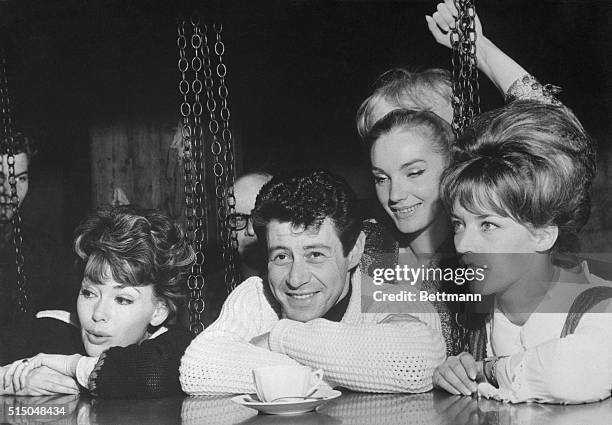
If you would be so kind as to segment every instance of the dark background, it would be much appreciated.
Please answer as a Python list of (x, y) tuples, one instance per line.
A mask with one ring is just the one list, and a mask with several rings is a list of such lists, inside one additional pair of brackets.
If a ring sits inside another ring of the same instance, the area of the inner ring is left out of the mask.
[[(346, 176), (363, 199), (373, 195), (368, 170), (354, 123), (356, 108), (369, 93), (375, 77), (391, 67), (404, 66), (416, 69), (450, 66), (450, 51), (435, 43), (427, 30), (424, 15), (434, 12), (436, 1), (249, 1), (199, 2), (195, 5), (165, 1), (0, 0), (0, 31), (6, 52), (14, 126), (31, 134), (40, 144), (40, 152), (33, 166), (29, 196), (24, 206), (24, 219), (42, 221), (68, 242), (72, 229), (91, 207), (89, 149), (89, 132), (94, 124), (131, 121), (156, 122), (176, 126), (179, 106), (176, 34), (176, 16), (196, 10), (204, 22), (223, 22), (232, 126), (242, 149), (238, 169), (327, 167)], [(599, 143), (602, 159), (599, 179), (594, 191), (595, 207), (587, 233), (591, 249), (606, 249), (612, 220), (608, 220), (608, 167), (611, 102), (612, 1), (537, 1), (481, 0), (476, 2), (486, 35), (542, 81), (563, 87), (562, 101), (572, 108)], [(483, 110), (502, 105), (502, 100), (490, 82), (480, 76)]]

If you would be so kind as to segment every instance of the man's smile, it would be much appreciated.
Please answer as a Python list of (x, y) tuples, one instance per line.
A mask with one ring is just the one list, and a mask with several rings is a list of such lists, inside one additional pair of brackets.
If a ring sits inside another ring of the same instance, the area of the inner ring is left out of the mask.
[(315, 291), (313, 292), (306, 292), (292, 293), (286, 292), (287, 296), (293, 299), (298, 300), (306, 300), (310, 299), (320, 292), (321, 291)]

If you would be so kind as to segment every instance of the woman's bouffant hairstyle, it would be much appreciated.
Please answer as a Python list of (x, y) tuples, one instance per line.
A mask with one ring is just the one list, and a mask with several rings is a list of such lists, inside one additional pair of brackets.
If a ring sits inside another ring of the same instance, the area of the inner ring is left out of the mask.
[(382, 118), (373, 126), (364, 139), (366, 147), (369, 151), (378, 139), (392, 132), (417, 132), (425, 139), (431, 142), (433, 151), (443, 155), (445, 158), (449, 158), (452, 145), (454, 141), (454, 135), (451, 127), (448, 123), (433, 112), (425, 111), (418, 111), (406, 109), (397, 109), (390, 112)]
[(578, 249), (577, 233), (587, 221), (590, 213), (589, 189), (596, 172), (596, 156), (593, 143), (574, 114), (567, 107), (550, 105), (529, 101), (516, 101), (500, 109), (483, 114), (476, 119), (472, 129), (456, 142), (452, 165), (444, 172), (441, 184), (441, 199), (450, 210), (457, 203), (470, 212), (476, 214), (488, 211), (534, 227), (557, 226), (560, 232), (554, 248), (564, 252), (572, 252)]
[(376, 122), (374, 111), (381, 102), (385, 102), (397, 108), (412, 109), (430, 111), (438, 105), (450, 103), (452, 96), (452, 85), (450, 71), (436, 68), (418, 72), (412, 72), (402, 68), (396, 68), (385, 72), (377, 80), (374, 91), (361, 105), (358, 110), (356, 119), (358, 132), (364, 139)]
[(303, 171), (274, 177), (262, 187), (258, 195), (252, 217), (254, 229), (260, 241), (267, 241), (267, 226), (270, 221), (276, 220), (282, 223), (290, 223), (298, 229), (318, 229), (325, 219), (329, 217), (335, 226), (337, 234), (342, 244), (344, 257), (348, 255), (353, 248), (361, 231), (362, 223), (356, 203), (356, 195), (343, 178), (323, 170)]
[(104, 207), (99, 209), (85, 219), (75, 232), (74, 250), (83, 262), (84, 276), (93, 282), (100, 283), (104, 280), (110, 278), (117, 282), (131, 286), (144, 286), (152, 284), (155, 296), (166, 303), (169, 313), (167, 321), (173, 318), (184, 301), (184, 283), (182, 279), (195, 259), (195, 255), (181, 228), (167, 217), (155, 210), (142, 209), (130, 206)]

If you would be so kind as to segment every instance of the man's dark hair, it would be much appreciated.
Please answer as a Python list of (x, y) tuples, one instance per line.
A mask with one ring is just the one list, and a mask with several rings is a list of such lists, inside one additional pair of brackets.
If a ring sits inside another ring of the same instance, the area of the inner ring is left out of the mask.
[(323, 170), (299, 172), (272, 178), (259, 192), (252, 216), (254, 229), (260, 241), (266, 241), (268, 223), (273, 220), (310, 229), (318, 229), (325, 219), (329, 217), (333, 223), (343, 248), (343, 255), (347, 256), (355, 244), (360, 233), (362, 225), (356, 205), (356, 195), (343, 178)]
[(14, 155), (25, 153), (31, 162), (33, 156), (37, 155), (37, 150), (34, 142), (27, 136), (21, 132), (12, 132), (12, 140), (4, 139), (0, 141), (0, 155), (5, 155), (9, 153), (9, 148), (8, 143), (12, 143), (12, 151)]

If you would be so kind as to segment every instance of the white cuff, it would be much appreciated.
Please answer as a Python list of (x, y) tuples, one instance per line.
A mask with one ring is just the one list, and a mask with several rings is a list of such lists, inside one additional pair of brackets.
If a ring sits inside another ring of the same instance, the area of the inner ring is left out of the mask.
[(78, 362), (76, 372), (76, 377), (78, 382), (82, 387), (89, 388), (88, 383), (90, 375), (99, 360), (99, 356), (91, 357), (83, 356)]

